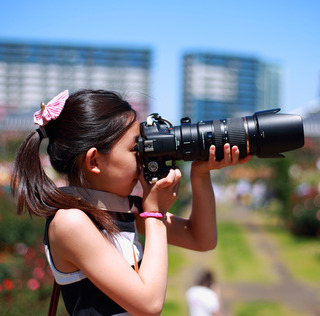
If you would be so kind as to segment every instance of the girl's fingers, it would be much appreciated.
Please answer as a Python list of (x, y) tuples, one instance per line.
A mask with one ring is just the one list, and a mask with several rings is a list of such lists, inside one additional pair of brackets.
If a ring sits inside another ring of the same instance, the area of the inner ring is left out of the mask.
[(164, 188), (172, 186), (172, 185), (176, 185), (179, 181), (181, 177), (181, 173), (179, 169), (170, 169), (170, 170), (166, 178), (164, 178), (158, 181), (157, 184), (159, 188)]
[(215, 161), (216, 159), (215, 155), (216, 153), (216, 147), (213, 145), (211, 145), (209, 155), (209, 161), (210, 159), (210, 158)]
[(152, 185), (144, 178), (143, 172), (140, 172), (139, 176), (139, 180), (143, 188), (150, 188), (154, 185), (156, 185), (159, 189), (163, 189), (168, 187), (176, 185), (179, 181), (181, 177), (181, 171), (177, 168), (175, 169), (171, 169), (166, 177), (157, 181)]
[(235, 165), (239, 163), (239, 158), (240, 152), (237, 146), (233, 146), (231, 149), (229, 142), (224, 145), (224, 155), (222, 160), (218, 161), (216, 161), (216, 156), (215, 158), (216, 150), (216, 149), (214, 145), (213, 144), (210, 148), (209, 161), (209, 168), (211, 169), (220, 168), (231, 165)]
[(231, 162), (231, 155), (230, 144), (228, 143), (224, 145), (224, 161), (226, 165), (229, 165)]
[(240, 154), (239, 150), (237, 146), (233, 146), (232, 149), (232, 164), (234, 165), (238, 163), (239, 159), (239, 154)]

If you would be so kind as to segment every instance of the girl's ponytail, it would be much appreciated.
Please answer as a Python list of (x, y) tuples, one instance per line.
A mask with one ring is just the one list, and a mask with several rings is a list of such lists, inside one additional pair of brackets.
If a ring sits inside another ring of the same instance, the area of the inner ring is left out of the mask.
[(20, 147), (13, 165), (13, 170), (11, 180), (11, 185), (12, 193), (16, 201), (18, 214), (22, 214), (24, 211), (28, 211), (30, 215), (49, 216), (54, 213), (55, 209), (49, 206), (49, 208), (44, 208), (44, 202), (50, 194), (46, 189), (51, 189), (54, 184), (47, 176), (41, 164), (39, 152), (41, 141), (43, 137), (40, 130), (36, 130), (27, 136), (27, 137)]

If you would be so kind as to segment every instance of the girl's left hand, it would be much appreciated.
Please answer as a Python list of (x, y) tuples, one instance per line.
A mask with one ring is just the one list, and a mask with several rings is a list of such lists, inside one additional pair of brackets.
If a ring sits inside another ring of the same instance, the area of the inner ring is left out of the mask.
[(211, 146), (209, 152), (209, 158), (207, 161), (203, 161), (197, 160), (192, 163), (192, 169), (198, 174), (207, 174), (210, 170), (219, 169), (229, 166), (238, 164), (242, 164), (249, 161), (253, 157), (249, 155), (243, 158), (239, 159), (239, 155), (240, 153), (238, 147), (234, 145), (231, 149), (229, 143), (224, 144), (224, 157), (221, 161), (217, 161), (215, 156), (216, 150), (215, 146)]
[(143, 172), (141, 172), (139, 176), (139, 180), (143, 188), (143, 205), (144, 209), (165, 212), (169, 210), (177, 199), (178, 195), (179, 187), (180, 183), (181, 173), (179, 169), (170, 169), (169, 174), (164, 178), (159, 180), (153, 184), (148, 183), (143, 176)]

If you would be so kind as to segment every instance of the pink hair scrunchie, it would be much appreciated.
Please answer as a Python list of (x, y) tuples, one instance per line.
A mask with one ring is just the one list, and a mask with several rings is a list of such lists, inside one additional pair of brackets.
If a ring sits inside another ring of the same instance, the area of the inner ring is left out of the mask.
[(70, 91), (66, 90), (59, 94), (50, 101), (49, 101), (47, 105), (41, 104), (41, 110), (38, 111), (34, 113), (34, 123), (37, 124), (42, 127), (46, 125), (49, 121), (57, 119), (62, 111), (64, 107), (65, 103), (69, 96), (69, 92)]

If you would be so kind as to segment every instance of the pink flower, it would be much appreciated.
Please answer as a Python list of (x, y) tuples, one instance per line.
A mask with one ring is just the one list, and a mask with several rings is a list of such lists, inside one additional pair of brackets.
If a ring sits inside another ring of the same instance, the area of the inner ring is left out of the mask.
[(44, 269), (46, 266), (46, 261), (42, 258), (37, 258), (35, 261), (35, 265), (40, 268)]
[(30, 248), (29, 247), (25, 255), (26, 259), (33, 259), (35, 257), (35, 253), (34, 249)]
[(33, 291), (34, 291), (38, 290), (40, 286), (40, 282), (38, 280), (34, 279), (29, 279), (27, 283), (28, 288)]
[(36, 267), (35, 269), (34, 267), (33, 273), (33, 277), (36, 279), (40, 280), (44, 278), (45, 274), (42, 268), (38, 267)]

